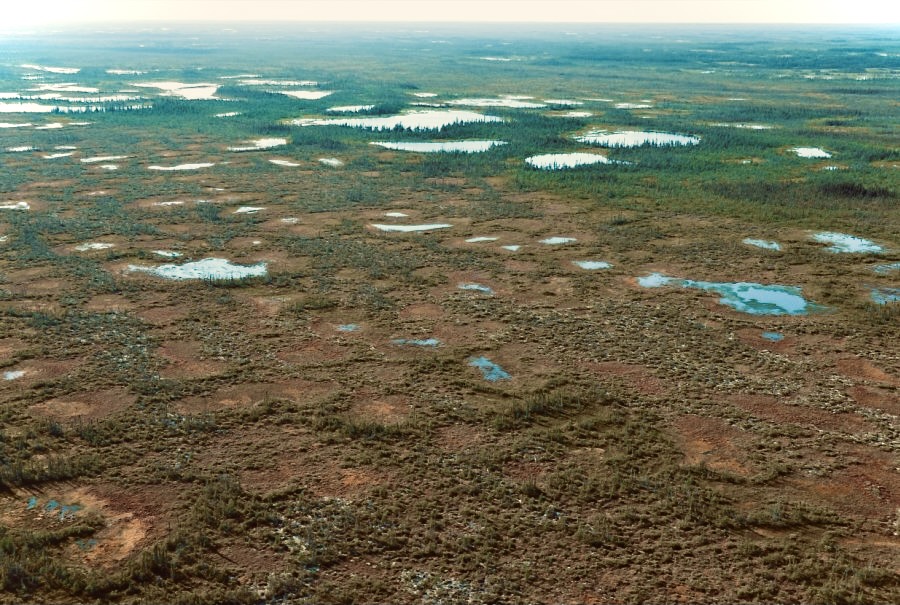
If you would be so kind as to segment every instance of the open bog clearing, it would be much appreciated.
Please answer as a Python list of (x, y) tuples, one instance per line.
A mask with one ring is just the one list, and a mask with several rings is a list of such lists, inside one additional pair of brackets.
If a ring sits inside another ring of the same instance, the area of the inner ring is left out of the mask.
[[(0, 300), (0, 603), (219, 603), (726, 604), (898, 602), (900, 507), (900, 203), (898, 185), (900, 42), (890, 26), (685, 26), (290, 22), (111, 24), (0, 35)], [(511, 19), (526, 9), (507, 2)]]

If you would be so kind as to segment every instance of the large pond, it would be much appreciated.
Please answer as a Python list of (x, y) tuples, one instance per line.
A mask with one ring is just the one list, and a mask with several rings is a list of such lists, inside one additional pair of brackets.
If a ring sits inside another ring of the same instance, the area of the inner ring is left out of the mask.
[(584, 153), (563, 153), (559, 154), (544, 154), (527, 157), (524, 162), (538, 169), (554, 170), (594, 164), (606, 164), (611, 162), (608, 158), (600, 154)]
[(575, 138), (580, 142), (608, 147), (639, 147), (643, 145), (662, 146), (680, 146), (695, 145), (700, 142), (700, 137), (662, 132), (646, 131), (620, 131), (612, 132), (595, 129)]
[(505, 145), (506, 141), (488, 140), (470, 140), (464, 141), (422, 142), (390, 142), (384, 141), (372, 142), (371, 144), (392, 150), (418, 152), (423, 153), (452, 152), (467, 153), (484, 152), (497, 145)]
[(190, 262), (179, 265), (175, 264), (166, 264), (153, 267), (133, 265), (128, 265), (128, 271), (150, 273), (163, 278), (175, 280), (204, 279), (209, 280), (225, 280), (264, 276), (267, 272), (267, 264), (263, 262), (251, 265), (237, 265), (226, 259), (218, 258), (207, 258), (199, 261)]
[(725, 283), (699, 281), (670, 277), (656, 273), (637, 279), (640, 285), (647, 288), (654, 288), (673, 285), (685, 288), (693, 288), (718, 293), (721, 297), (718, 302), (742, 312), (755, 315), (804, 315), (816, 307), (804, 299), (798, 287), (778, 285), (765, 285), (747, 282)]
[(354, 127), (375, 130), (391, 130), (397, 128), (412, 130), (441, 130), (445, 127), (458, 124), (494, 122), (504, 122), (503, 118), (469, 111), (451, 110), (440, 111), (417, 111), (391, 116), (350, 118), (312, 119), (301, 119), (291, 120), (292, 124), (300, 126), (322, 126), (333, 125)]

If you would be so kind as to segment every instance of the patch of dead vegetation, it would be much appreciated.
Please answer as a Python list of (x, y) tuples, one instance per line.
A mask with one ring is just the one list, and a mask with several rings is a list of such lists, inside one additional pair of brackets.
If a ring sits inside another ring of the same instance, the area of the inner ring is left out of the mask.
[(774, 397), (763, 395), (742, 395), (729, 396), (729, 401), (737, 407), (754, 415), (759, 418), (777, 423), (787, 423), (812, 426), (817, 429), (845, 431), (851, 433), (862, 433), (875, 429), (865, 418), (855, 413), (833, 413), (821, 409), (798, 405), (792, 405), (787, 401), (780, 401)]
[(118, 387), (117, 388), (94, 391), (86, 391), (48, 400), (34, 405), (29, 408), (32, 415), (64, 420), (85, 419), (91, 420), (104, 418), (134, 405), (136, 397), (128, 392), (126, 388)]
[(689, 414), (676, 419), (673, 425), (676, 431), (676, 439), (684, 453), (684, 464), (692, 466), (699, 465), (714, 470), (745, 477), (755, 474), (757, 470), (747, 457), (747, 452), (752, 451), (752, 437), (744, 432), (729, 425), (722, 419)]
[(180, 401), (175, 405), (178, 412), (184, 414), (198, 414), (233, 408), (247, 408), (264, 403), (267, 399), (280, 398), (296, 401), (306, 401), (317, 398), (336, 389), (334, 383), (324, 383), (297, 379), (279, 382), (265, 383), (247, 383), (221, 388), (208, 395), (190, 397)]
[(228, 368), (228, 363), (221, 359), (212, 358), (203, 352), (202, 342), (197, 341), (163, 341), (158, 350), (158, 354), (170, 363), (160, 370), (160, 376), (164, 378), (184, 379), (199, 378), (205, 378), (225, 373)]

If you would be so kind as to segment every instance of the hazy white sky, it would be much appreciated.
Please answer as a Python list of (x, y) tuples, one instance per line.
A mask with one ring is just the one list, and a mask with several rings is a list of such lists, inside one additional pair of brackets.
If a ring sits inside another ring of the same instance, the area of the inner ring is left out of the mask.
[(3, 25), (13, 27), (106, 21), (356, 21), (421, 21), (454, 22), (492, 21), (507, 22), (632, 22), (659, 23), (847, 23), (900, 24), (900, 0), (527, 0), (4, 0), (0, 15)]

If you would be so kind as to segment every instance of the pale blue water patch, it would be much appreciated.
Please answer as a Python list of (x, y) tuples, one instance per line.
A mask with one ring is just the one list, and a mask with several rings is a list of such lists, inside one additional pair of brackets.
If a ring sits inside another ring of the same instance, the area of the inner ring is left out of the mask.
[(74, 514), (82, 509), (82, 506), (75, 504), (69, 505), (60, 505), (59, 519), (63, 520), (74, 515)]
[(442, 342), (436, 338), (429, 338), (427, 339), (396, 339), (392, 340), (392, 343), (398, 345), (407, 345), (423, 347), (438, 347)]
[(900, 288), (871, 288), (871, 299), (877, 304), (884, 305), (890, 303), (900, 302)]
[(706, 282), (668, 277), (658, 273), (655, 273), (637, 280), (642, 287), (654, 288), (669, 285), (678, 285), (684, 288), (692, 288), (715, 292), (721, 296), (719, 302), (741, 312), (756, 315), (802, 315), (815, 308), (801, 296), (801, 289), (797, 287), (778, 285), (765, 285), (747, 282), (729, 283)]
[(810, 236), (816, 241), (820, 243), (830, 244), (827, 250), (833, 253), (880, 253), (884, 251), (883, 247), (869, 240), (855, 236), (836, 232), (821, 232)]
[(458, 283), (458, 289), (470, 291), (476, 291), (488, 294), (493, 294), (494, 292), (490, 287), (475, 283)]
[(350, 323), (352, 324), (343, 324), (337, 326), (337, 330), (343, 332), (351, 332), (358, 331), (361, 327), (357, 324)]
[(891, 263), (878, 265), (872, 268), (874, 272), (880, 274), (887, 274), (896, 271), (900, 271), (900, 261), (895, 263)]
[(762, 332), (761, 337), (772, 342), (778, 342), (784, 339), (784, 335), (778, 332)]
[(743, 240), (742, 239), (742, 243), (764, 249), (778, 251), (782, 250), (780, 244), (774, 241), (757, 239), (747, 238)]
[(610, 263), (603, 261), (577, 260), (571, 262), (582, 269), (589, 270), (593, 270), (606, 269), (612, 266)]
[(512, 377), (498, 365), (494, 363), (482, 356), (470, 358), (469, 363), (470, 366), (479, 368), (482, 372), (484, 379), (491, 382), (495, 382), (501, 380), (508, 380)]
[(37, 506), (38, 500), (35, 496), (33, 496), (28, 499), (26, 508), (28, 509), (26, 510), (31, 510), (35, 508)]
[(59, 506), (59, 502), (54, 499), (50, 499), (43, 509), (46, 511), (52, 511), (58, 508)]
[(78, 539), (74, 542), (82, 551), (86, 551), (91, 549), (97, 545), (98, 541), (92, 538), (90, 539)]
[(659, 273), (652, 273), (650, 275), (638, 278), (637, 281), (640, 286), (647, 288), (655, 288), (664, 286), (674, 282), (679, 281), (675, 278), (669, 277)]

